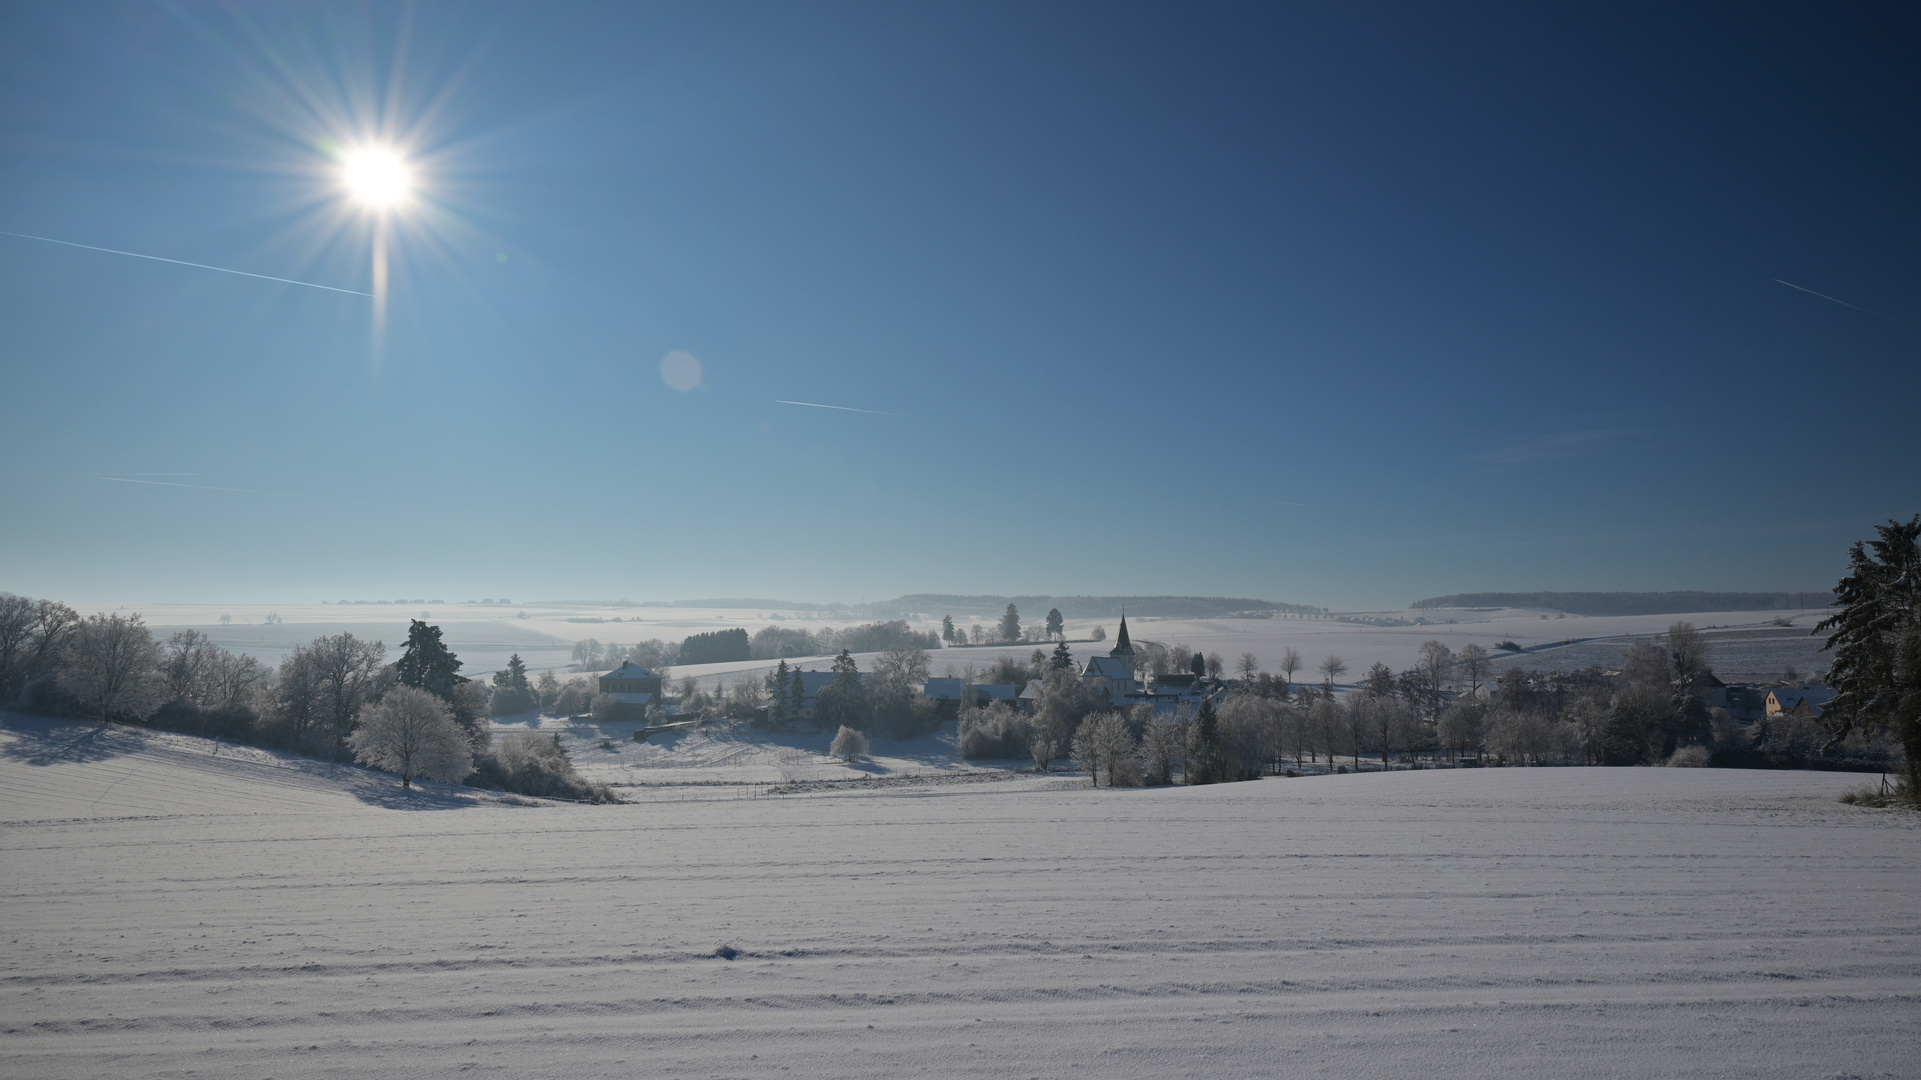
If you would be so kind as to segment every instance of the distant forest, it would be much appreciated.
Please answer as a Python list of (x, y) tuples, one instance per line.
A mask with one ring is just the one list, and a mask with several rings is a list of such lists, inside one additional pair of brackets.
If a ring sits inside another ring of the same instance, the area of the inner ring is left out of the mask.
[(1668, 592), (1498, 592), (1457, 594), (1420, 600), (1410, 605), (1414, 609), (1456, 608), (1527, 608), (1553, 610), (1570, 614), (1594, 616), (1668, 614), (1722, 611), (1757, 611), (1801, 609), (1830, 606), (1835, 598), (1831, 591), (1797, 592), (1730, 592), (1676, 591)]

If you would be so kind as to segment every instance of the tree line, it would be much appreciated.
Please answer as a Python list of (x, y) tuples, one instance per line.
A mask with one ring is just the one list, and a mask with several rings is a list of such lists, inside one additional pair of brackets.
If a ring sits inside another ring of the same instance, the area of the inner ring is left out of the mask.
[(98, 613), (83, 618), (65, 604), (0, 593), (0, 700), (27, 712), (133, 724), (279, 749), (328, 760), (355, 761), (395, 773), (407, 787), (417, 776), (537, 795), (611, 801), (610, 792), (581, 780), (556, 740), (521, 732), (496, 739), (486, 718), (500, 696), (539, 695), (516, 655), (493, 687), (460, 674), (461, 662), (442, 642), (440, 628), (413, 619), (402, 653), (390, 664), (385, 644), (346, 633), (320, 637), (295, 649), (275, 667), (218, 647), (199, 631), (186, 628), (158, 641), (138, 614)]
[(630, 645), (606, 644), (591, 638), (576, 643), (572, 656), (574, 671), (605, 671), (631, 661), (667, 677), (674, 666), (757, 660), (771, 660), (834, 656), (840, 652), (860, 653), (881, 652), (895, 647), (938, 648), (941, 640), (932, 632), (917, 632), (904, 620), (891, 620), (840, 628), (826, 627), (813, 629), (769, 625), (750, 635), (741, 627), (693, 635), (681, 641), (647, 640)]

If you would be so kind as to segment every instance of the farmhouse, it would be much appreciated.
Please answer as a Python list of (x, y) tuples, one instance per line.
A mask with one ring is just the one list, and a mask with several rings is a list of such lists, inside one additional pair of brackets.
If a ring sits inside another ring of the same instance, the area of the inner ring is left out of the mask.
[(598, 677), (599, 691), (613, 698), (617, 706), (617, 713), (627, 718), (641, 718), (648, 706), (660, 703), (662, 695), (662, 679), (660, 675), (629, 660), (619, 668)]

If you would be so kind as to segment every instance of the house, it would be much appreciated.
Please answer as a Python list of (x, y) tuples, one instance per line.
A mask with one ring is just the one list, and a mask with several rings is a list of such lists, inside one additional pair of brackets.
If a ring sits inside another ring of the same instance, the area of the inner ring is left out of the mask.
[(923, 688), (923, 696), (934, 702), (937, 713), (943, 721), (956, 719), (962, 703), (964, 680), (958, 677), (934, 677), (928, 679)]
[(1824, 686), (1815, 685), (1803, 689), (1777, 688), (1768, 691), (1765, 707), (1765, 715), (1770, 718), (1779, 715), (1786, 715), (1804, 718), (1819, 716), (1826, 703), (1836, 696), (1836, 691)]
[(624, 719), (642, 719), (647, 708), (662, 701), (662, 676), (629, 660), (619, 668), (598, 677), (599, 691), (613, 698), (616, 704), (616, 717)]

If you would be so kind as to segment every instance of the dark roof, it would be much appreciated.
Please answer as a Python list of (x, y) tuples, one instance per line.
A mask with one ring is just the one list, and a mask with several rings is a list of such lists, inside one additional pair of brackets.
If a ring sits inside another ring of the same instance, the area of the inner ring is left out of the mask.
[(1133, 651), (1124, 613), (1122, 613), (1116, 643), (1110, 655), (1124, 651), (1129, 652)]
[(619, 668), (599, 677), (603, 678), (634, 679), (656, 679), (661, 678), (658, 674), (632, 661), (627, 661)]

